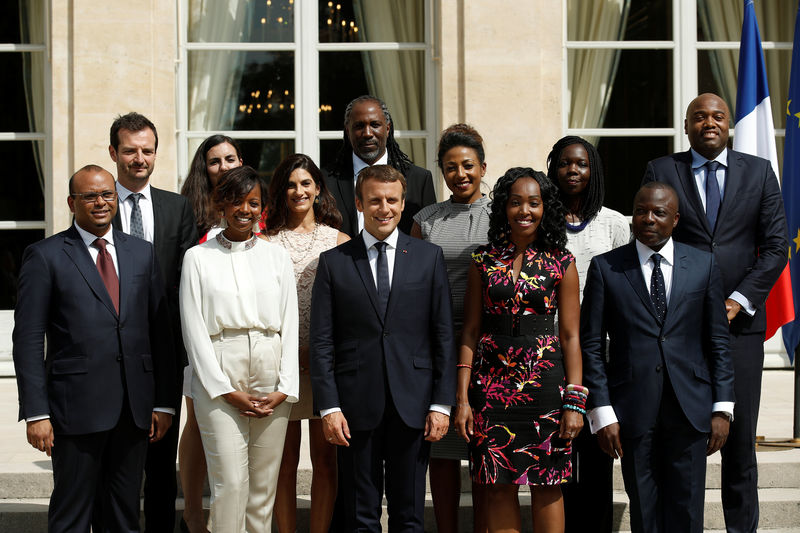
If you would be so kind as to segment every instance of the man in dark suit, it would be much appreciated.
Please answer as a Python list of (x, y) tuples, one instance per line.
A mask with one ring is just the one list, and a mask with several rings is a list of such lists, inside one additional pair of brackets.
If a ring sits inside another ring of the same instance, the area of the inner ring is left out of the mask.
[(360, 171), (356, 188), (356, 204), (364, 216), (364, 230), (359, 236), (321, 255), (312, 296), (311, 335), (311, 375), (315, 409), (323, 418), (323, 431), (329, 442), (338, 445), (339, 485), (337, 504), (343, 531), (381, 531), (380, 517), (384, 481), (389, 513), (389, 531), (422, 532), (426, 475), (430, 442), (439, 440), (448, 430), (450, 408), (455, 398), (455, 356), (448, 282), (441, 248), (397, 231), (404, 204), (405, 181), (401, 173), (387, 165), (376, 165)]
[(722, 99), (712, 94), (701, 94), (688, 105), (685, 122), (685, 129), (691, 146), (690, 150), (657, 159), (649, 163), (642, 183), (656, 180), (668, 183), (676, 189), (682, 210), (681, 220), (674, 232), (674, 240), (714, 254), (721, 273), (730, 331), (730, 349), (736, 377), (735, 385), (736, 405), (730, 435), (722, 453), (722, 499), (727, 529), (730, 533), (756, 532), (758, 522), (757, 466), (755, 452), (755, 436), (760, 398), (766, 324), (764, 305), (769, 292), (785, 266), (789, 244), (782, 199), (777, 180), (769, 162), (764, 159), (727, 149), (730, 111)]
[[(74, 225), (67, 230), (27, 247), (21, 268), (13, 338), (13, 354), (19, 390), (20, 419), (26, 419), (28, 442), (52, 457), (54, 481), (48, 516), (48, 531), (89, 531), (93, 512), (98, 513), (107, 531), (139, 531), (139, 496), (148, 440), (159, 441), (171, 425), (172, 416), (164, 411), (175, 410), (174, 379), (175, 370), (164, 288), (152, 245), (111, 229), (111, 222), (118, 205), (112, 174), (91, 164), (78, 171), (70, 180), (68, 204), (74, 215)], [(95, 496), (100, 493), (99, 508), (95, 509)]]
[(414, 165), (406, 154), (401, 151), (394, 137), (394, 124), (385, 103), (373, 96), (363, 95), (350, 102), (345, 111), (343, 144), (332, 166), (325, 175), (326, 183), (335, 199), (343, 220), (341, 231), (354, 238), (364, 226), (363, 215), (356, 209), (354, 189), (358, 173), (363, 168), (378, 164), (387, 164), (401, 172), (406, 179), (406, 192), (405, 205), (399, 225), (400, 231), (409, 234), (413, 223), (413, 217), (421, 208), (436, 202), (431, 172)]
[[(164, 281), (173, 333), (174, 357), (178, 370), (173, 392), (176, 399), (176, 420), (180, 419), (183, 374), (182, 369), (187, 365), (187, 358), (183, 345), (180, 326), (178, 292), (183, 255), (187, 249), (197, 244), (198, 239), (194, 215), (186, 198), (178, 194), (151, 187), (149, 180), (154, 168), (158, 144), (158, 135), (154, 124), (140, 113), (130, 113), (116, 118), (111, 127), (109, 153), (117, 168), (117, 190), (119, 197), (119, 210), (114, 220), (114, 228), (153, 243)], [(176, 422), (162, 441), (149, 446), (145, 471), (144, 504), (145, 532), (171, 530), (175, 523), (175, 501), (177, 493), (177, 484), (175, 472), (179, 426)]]
[[(728, 332), (721, 279), (713, 255), (673, 241), (670, 236), (679, 219), (677, 194), (669, 185), (653, 181), (641, 188), (634, 199), (633, 222), (634, 242), (591, 259), (581, 312), (581, 342), (584, 358), (584, 384), (590, 389), (588, 418), (592, 432), (597, 433), (599, 446), (612, 457), (621, 457), (623, 477), (630, 502), (631, 530), (642, 533), (703, 533), (703, 521), (706, 457), (722, 447), (729, 431), (729, 417), (733, 409), (733, 370), (728, 351)], [(609, 340), (608, 362), (605, 356), (606, 333)]]

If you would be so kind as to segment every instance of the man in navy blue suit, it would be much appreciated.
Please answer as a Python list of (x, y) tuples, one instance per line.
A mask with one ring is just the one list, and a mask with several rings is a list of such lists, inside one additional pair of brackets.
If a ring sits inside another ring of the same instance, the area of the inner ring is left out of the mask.
[(408, 236), (397, 229), (404, 206), (406, 184), (402, 173), (387, 165), (375, 165), (360, 171), (356, 185), (356, 207), (364, 214), (364, 231), (350, 241), (321, 254), (312, 297), (311, 326), (311, 375), (315, 409), (323, 418), (323, 431), (328, 441), (338, 446), (339, 485), (337, 506), (344, 531), (381, 531), (381, 504), (384, 485), (388, 503), (389, 531), (422, 532), (426, 474), (430, 441), (438, 441), (448, 430), (450, 409), (455, 399), (455, 356), (448, 282), (441, 248)]
[[(624, 483), (630, 500), (631, 530), (642, 533), (703, 533), (703, 521), (706, 457), (720, 449), (726, 440), (734, 404), (733, 369), (728, 350), (728, 330), (722, 281), (713, 255), (673, 241), (671, 235), (680, 218), (678, 198), (673, 188), (657, 181), (644, 185), (635, 196), (633, 214), (634, 242), (591, 259), (581, 311), (581, 342), (584, 358), (584, 383), (590, 390), (588, 420), (601, 448), (613, 458), (621, 457)], [(607, 335), (609, 344), (607, 360), (605, 347)]]
[(152, 244), (111, 229), (111, 223), (117, 209), (117, 195), (112, 175), (97, 165), (87, 165), (70, 178), (68, 204), (75, 217), (71, 228), (27, 247), (21, 267), (13, 339), (13, 354), (19, 390), (20, 418), (26, 420), (28, 441), (32, 446), (52, 456), (54, 483), (48, 514), (48, 531), (89, 531), (93, 511), (105, 526), (104, 531), (139, 531), (139, 498), (147, 444), (161, 439), (173, 421), (175, 368), (164, 288)]

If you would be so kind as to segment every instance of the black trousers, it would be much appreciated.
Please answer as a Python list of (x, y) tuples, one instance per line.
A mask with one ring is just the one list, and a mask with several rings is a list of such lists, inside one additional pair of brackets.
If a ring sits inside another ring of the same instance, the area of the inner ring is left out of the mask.
[[(174, 530), (175, 521), (175, 504), (177, 493), (176, 462), (182, 401), (178, 401), (176, 405), (176, 412), (172, 419), (172, 424), (162, 439), (154, 443), (148, 443), (145, 467), (144, 499), (145, 533), (157, 533)], [(183, 373), (181, 368), (180, 374), (182, 378)]]
[(580, 434), (573, 442), (573, 451), (572, 455), (573, 471), (572, 482), (562, 486), (565, 516), (565, 533), (583, 533), (590, 531), (597, 533), (611, 533), (613, 516), (613, 459), (600, 449), (596, 435), (591, 434), (588, 421), (584, 420), (584, 426)]

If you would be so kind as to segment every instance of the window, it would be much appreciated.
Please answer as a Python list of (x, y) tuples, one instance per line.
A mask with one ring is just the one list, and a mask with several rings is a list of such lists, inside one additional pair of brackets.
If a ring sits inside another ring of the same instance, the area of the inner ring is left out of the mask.
[(430, 38), (431, 0), (280, 0), (215, 2), (208, 0), (181, 0), (179, 12), (180, 49), (178, 111), (179, 145), (178, 161), (181, 180), (186, 176), (190, 159), (203, 139), (213, 133), (223, 133), (241, 141), (244, 161), (268, 177), (283, 157), (295, 152), (304, 152), (327, 167), (341, 143), (344, 106), (357, 95), (371, 93), (383, 99), (390, 108), (400, 146), (421, 166), (433, 162), (434, 111), (430, 103), (433, 99), (434, 75)]

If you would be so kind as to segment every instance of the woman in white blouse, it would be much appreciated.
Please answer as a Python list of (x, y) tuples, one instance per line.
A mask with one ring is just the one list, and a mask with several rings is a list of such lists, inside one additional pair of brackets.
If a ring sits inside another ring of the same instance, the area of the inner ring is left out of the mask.
[(275, 490), (291, 403), (298, 400), (298, 311), (294, 273), (291, 259), (284, 248), (256, 237), (253, 232), (265, 203), (265, 191), (255, 170), (246, 166), (231, 170), (222, 176), (214, 191), (214, 202), (222, 213), (226, 228), (214, 238), (189, 250), (184, 259), (180, 291), (181, 316), (184, 342), (195, 373), (191, 390), (206, 457), (211, 491), (211, 521), (216, 532), (270, 532)]

